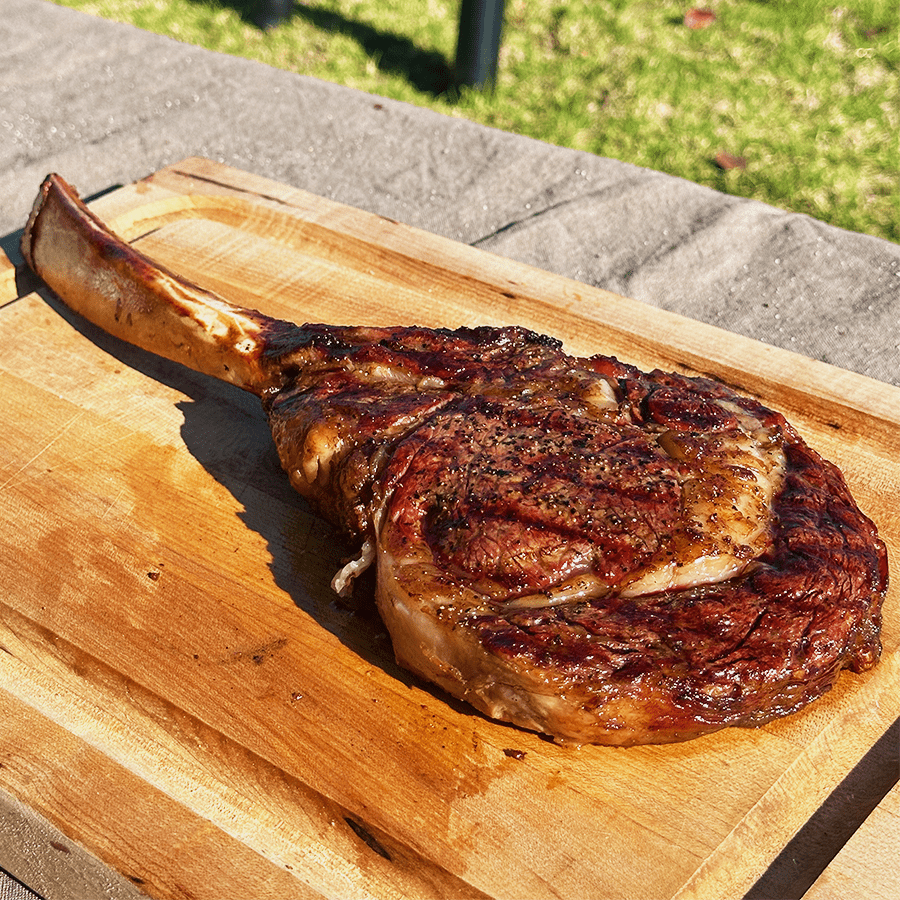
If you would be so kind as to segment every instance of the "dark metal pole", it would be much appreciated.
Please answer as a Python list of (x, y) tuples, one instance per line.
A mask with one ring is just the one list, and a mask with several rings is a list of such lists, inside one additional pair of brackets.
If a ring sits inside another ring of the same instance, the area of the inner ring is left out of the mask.
[(294, 0), (257, 0), (256, 7), (253, 16), (253, 22), (261, 29), (268, 30), (276, 26), (290, 16), (293, 8)]
[(504, 0), (462, 0), (460, 18), (455, 73), (456, 84), (480, 88), (493, 88), (496, 78), (504, 10)]

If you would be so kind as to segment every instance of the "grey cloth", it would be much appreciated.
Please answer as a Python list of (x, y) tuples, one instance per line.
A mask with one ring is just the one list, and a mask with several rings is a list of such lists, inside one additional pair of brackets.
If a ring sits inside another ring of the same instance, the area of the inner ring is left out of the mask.
[(101, 860), (73, 841), (48, 820), (0, 787), (0, 900), (141, 900), (146, 896), (125, 876), (105, 865)]
[(0, 900), (39, 900), (38, 895), (14, 879), (0, 868)]
[(133, 181), (189, 155), (205, 156), (697, 319), (895, 384), (900, 384), (900, 245), (830, 227), (811, 218), (722, 194), (664, 174), (475, 125), (466, 121), (201, 49), (35, 0), (5, 0), (0, 27), (0, 234), (9, 253), (43, 175), (56, 170), (87, 195)]

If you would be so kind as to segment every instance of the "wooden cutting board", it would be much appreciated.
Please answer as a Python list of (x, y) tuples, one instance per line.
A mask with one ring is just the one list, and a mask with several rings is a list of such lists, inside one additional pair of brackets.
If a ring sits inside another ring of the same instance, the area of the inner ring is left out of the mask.
[(900, 712), (898, 617), (900, 390), (205, 160), (190, 159), (97, 199), (92, 207), (125, 237), (172, 269), (236, 301), (295, 321), (429, 325), (520, 324), (560, 337), (574, 354), (611, 353), (634, 363), (713, 374), (784, 410), (814, 446), (841, 465), (862, 507), (878, 522), (891, 552), (893, 588), (885, 606), (884, 657), (874, 672), (843, 676), (836, 690), (806, 711), (758, 730), (731, 730), (680, 745), (623, 749), (557, 746), (529, 733), (486, 720), (400, 670), (367, 597), (340, 602), (328, 586), (345, 550), (286, 484), (255, 398), (114, 341), (72, 315), (7, 261), (0, 269), (0, 490), (0, 785), (155, 897), (602, 898), (721, 898), (740, 897)]
[(865, 897), (869, 900), (895, 900), (900, 894), (900, 873), (896, 866), (897, 849), (900, 845), (900, 784), (897, 784), (884, 798), (804, 896), (804, 900), (834, 900), (838, 898), (850, 898), (860, 895), (861, 886), (865, 885)]

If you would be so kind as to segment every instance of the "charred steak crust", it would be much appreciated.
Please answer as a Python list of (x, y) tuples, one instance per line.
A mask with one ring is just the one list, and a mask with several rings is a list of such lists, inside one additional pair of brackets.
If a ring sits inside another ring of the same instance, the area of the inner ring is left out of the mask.
[(283, 466), (295, 488), (360, 551), (335, 577), (335, 590), (347, 591), (361, 570), (376, 566), (376, 600), (401, 664), (495, 718), (576, 742), (628, 744), (684, 740), (730, 725), (758, 725), (801, 708), (831, 687), (844, 667), (861, 672), (878, 660), (881, 606), (887, 587), (887, 553), (871, 522), (857, 507), (839, 470), (810, 449), (782, 416), (712, 380), (639, 370), (610, 357), (573, 358), (557, 341), (519, 328), (444, 329), (298, 325), (233, 305), (153, 262), (113, 234), (58, 175), (45, 180), (23, 234), (22, 252), (29, 265), (69, 306), (112, 335), (260, 395)]
[[(400, 661), (490, 714), (576, 740), (622, 743), (681, 740), (729, 725), (757, 725), (797, 710), (830, 689), (842, 667), (858, 671), (871, 667), (879, 656), (880, 607), (887, 585), (886, 553), (871, 522), (858, 510), (839, 470), (810, 449), (781, 415), (710, 380), (636, 369), (611, 358), (571, 359), (554, 340), (520, 329), (347, 329), (328, 329), (328, 348), (311, 339), (295, 380), (263, 401), (286, 469), (323, 514), (359, 543), (390, 521), (395, 557), (427, 547), (439, 574), (402, 589), (451, 595), (457, 587), (469, 598), (437, 602), (436, 627), (463, 633), (437, 663), (421, 641), (394, 640)], [(704, 453), (716, 458), (715, 437), (733, 432), (741, 415), (751, 418), (784, 453), (784, 470), (772, 502), (772, 524), (766, 546), (735, 578), (624, 596), (616, 586), (675, 541), (688, 485), (678, 459), (663, 449), (671, 439), (696, 452), (702, 470)], [(601, 595), (567, 602), (517, 606), (509, 601), (542, 593), (585, 571), (609, 586)], [(391, 598), (379, 605), (390, 628), (399, 617)], [(329, 462), (311, 481), (303, 459)], [(489, 673), (474, 657), (490, 658)], [(512, 695), (498, 705), (497, 692)]]

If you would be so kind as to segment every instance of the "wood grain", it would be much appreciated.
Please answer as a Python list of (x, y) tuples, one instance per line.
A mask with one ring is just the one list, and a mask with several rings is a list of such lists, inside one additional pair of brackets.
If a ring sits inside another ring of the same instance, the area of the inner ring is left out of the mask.
[[(17, 293), (0, 307), (0, 487), (3, 496), (0, 568), (0, 695), (8, 711), (0, 759), (0, 784), (155, 897), (186, 897), (179, 873), (190, 868), (190, 896), (205, 897), (291, 895), (340, 897), (739, 898), (900, 711), (896, 586), (887, 600), (882, 663), (865, 676), (844, 675), (834, 691), (807, 711), (759, 730), (733, 730), (677, 746), (618, 749), (559, 746), (483, 718), (396, 668), (386, 634), (366, 597), (339, 602), (328, 586), (345, 550), (287, 487), (255, 397), (116, 342), (72, 315), (47, 293)], [(240, 303), (298, 321), (423, 325), (521, 324), (559, 337), (576, 353), (610, 352), (636, 364), (710, 373), (785, 410), (812, 444), (841, 465), (863, 508), (879, 523), (891, 554), (893, 585), (899, 584), (900, 526), (893, 512), (900, 427), (900, 390), (204, 160), (187, 160), (97, 200), (93, 208), (136, 246), (180, 273)], [(49, 735), (103, 776), (103, 802), (48, 756)], [(233, 853), (240, 862), (225, 880), (215, 861)], [(8, 265), (0, 273), (4, 292), (17, 287)], [(186, 833), (196, 866), (182, 862)], [(19, 766), (4, 765), (15, 739)]]
[(897, 851), (900, 846), (900, 784), (897, 784), (851, 838), (842, 850), (804, 896), (804, 900), (847, 900), (864, 897), (868, 900), (893, 900), (900, 895), (900, 871), (896, 866)]

